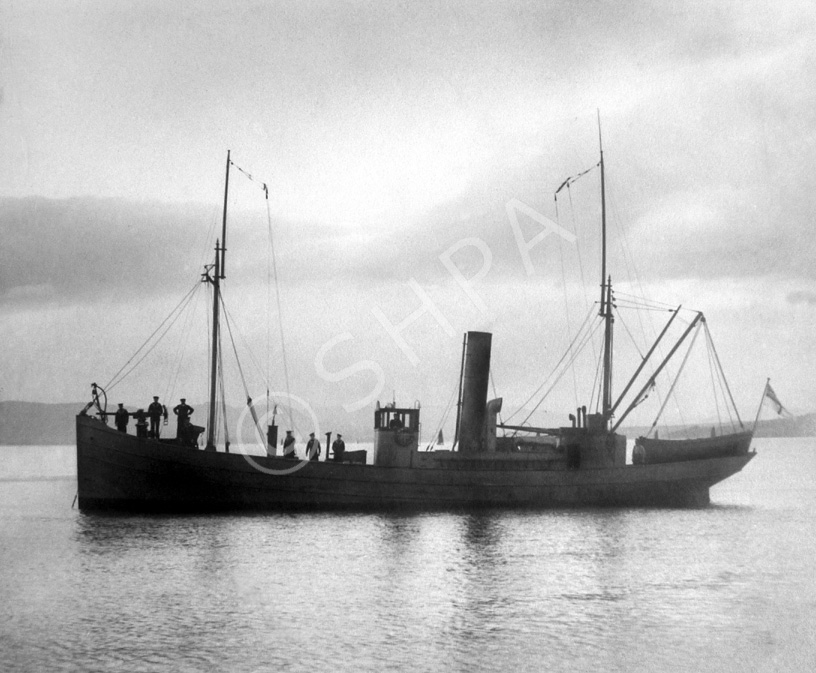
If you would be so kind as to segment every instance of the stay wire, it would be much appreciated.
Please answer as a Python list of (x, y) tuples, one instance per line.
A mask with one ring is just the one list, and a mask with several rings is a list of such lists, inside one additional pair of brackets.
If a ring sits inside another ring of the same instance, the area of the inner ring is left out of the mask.
[(256, 431), (260, 440), (262, 447), (266, 448), (264, 441), (264, 435), (262, 431), (254, 408), (252, 404), (252, 400), (238, 353), (232, 329), (232, 320), (228, 313), (222, 298), (221, 304), (224, 310), (225, 320), (233, 351), (246, 398), (246, 403), (252, 417)]
[(278, 323), (280, 336), (284, 375), (287, 397), (289, 402), (286, 407), (289, 417), (290, 426), (294, 428), (294, 421), (292, 413), (290, 383), (283, 324), (282, 301), (281, 303), (279, 280), (277, 268), (277, 260), (273, 234), (272, 221), (268, 195), (268, 188), (264, 185), (266, 195), (267, 217), (267, 223), (269, 242), (272, 258), (272, 269), (273, 273), (278, 317)]
[[(201, 283), (198, 280), (190, 290), (171, 311), (168, 315), (122, 367), (118, 370), (105, 387), (105, 390), (110, 391), (131, 373), (157, 345), (183, 312), (182, 305), (189, 302)], [(169, 320), (170, 323), (157, 339), (144, 354), (126, 373), (122, 373), (147, 345), (157, 333), (159, 333)]]
[[(524, 425), (541, 405), (569, 368), (573, 364), (575, 360), (586, 345), (587, 341), (592, 337), (602, 324), (600, 320), (585, 336), (580, 346), (576, 348), (573, 355), (561, 370), (561, 371), (553, 381), (547, 390), (541, 397), (530, 412), (524, 419), (520, 425)], [(544, 386), (542, 385), (539, 389)]]
[(533, 400), (544, 387), (550, 379), (561, 366), (565, 359), (571, 355), (573, 345), (581, 336), (587, 324), (593, 316), (594, 310), (591, 310), (587, 315), (575, 336), (567, 349), (548, 375), (540, 385), (517, 410), (510, 415), (506, 420), (507, 423), (514, 417), (521, 412), (528, 403)]
[[(561, 273), (562, 277), (563, 295), (565, 307), (565, 313), (567, 324), (567, 334), (572, 334), (571, 324), (571, 320), (569, 308), (569, 301), (564, 260), (563, 243), (560, 236), (558, 241), (560, 264)], [(574, 397), (576, 405), (578, 398), (577, 375), (574, 369), (572, 373)], [(561, 226), (558, 208), (557, 195), (555, 199), (556, 219), (556, 223)]]

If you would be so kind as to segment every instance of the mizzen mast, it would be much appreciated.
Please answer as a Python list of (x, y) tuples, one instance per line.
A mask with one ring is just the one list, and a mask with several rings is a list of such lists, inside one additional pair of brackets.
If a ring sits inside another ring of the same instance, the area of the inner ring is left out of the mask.
[(612, 351), (614, 318), (612, 312), (612, 294), (611, 277), (607, 277), (607, 245), (605, 187), (605, 179), (600, 117), (598, 112), (598, 122), (600, 157), (601, 203), (602, 253), (600, 316), (605, 320), (602, 374), (602, 395), (601, 410), (606, 428), (612, 414)]

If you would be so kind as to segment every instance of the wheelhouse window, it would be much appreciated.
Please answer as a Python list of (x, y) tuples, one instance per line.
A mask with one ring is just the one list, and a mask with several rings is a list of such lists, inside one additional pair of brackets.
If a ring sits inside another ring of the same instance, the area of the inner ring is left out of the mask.
[(389, 408), (379, 410), (375, 412), (375, 429), (384, 430), (396, 430), (405, 429), (415, 432), (418, 430), (418, 422), (419, 410), (415, 409), (402, 409)]

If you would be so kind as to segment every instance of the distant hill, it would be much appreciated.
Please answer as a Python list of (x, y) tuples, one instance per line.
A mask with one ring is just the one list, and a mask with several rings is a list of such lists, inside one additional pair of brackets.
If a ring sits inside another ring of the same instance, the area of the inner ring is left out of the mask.
[[(809, 437), (816, 436), (816, 413), (808, 413), (803, 415), (759, 421), (754, 437)], [(711, 427), (717, 425), (709, 422), (708, 424), (698, 424), (682, 428), (676, 427), (660, 428), (660, 436), (667, 438), (693, 438), (710, 436)], [(633, 427), (621, 430), (627, 437), (637, 437), (645, 434), (650, 429), (646, 427)], [(750, 428), (752, 423), (748, 422), (745, 427)]]
[(11, 401), (2, 401), (0, 405), (0, 444), (9, 445), (66, 445), (75, 443), (75, 416), (86, 404), (81, 402), (57, 404)]
[(804, 415), (760, 421), (755, 436), (760, 437), (805, 437), (816, 436), (816, 413), (803, 414)]

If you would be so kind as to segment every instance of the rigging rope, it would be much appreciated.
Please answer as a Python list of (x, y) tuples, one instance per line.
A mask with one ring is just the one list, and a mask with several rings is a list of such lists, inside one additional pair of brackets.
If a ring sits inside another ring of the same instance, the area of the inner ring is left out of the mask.
[(725, 380), (724, 372), (711, 336), (706, 323), (706, 330), (711, 347), (713, 353), (721, 376), (736, 416), (741, 428), (745, 428), (739, 415), (737, 407), (735, 403), (726, 379)]
[(587, 315), (566, 352), (562, 356), (541, 384), (518, 409), (509, 416), (505, 421), (508, 422), (523, 410), (526, 405), (535, 398), (542, 389), (563, 363), (567, 356), (571, 356), (572, 346), (578, 339), (581, 335), (587, 324), (593, 316), (594, 310), (591, 310)]
[(432, 435), (430, 442), (426, 448), (426, 451), (430, 451), (433, 444), (448, 418), (451, 409), (453, 405), (453, 401), (456, 395), (458, 388), (458, 383), (452, 390), (451, 394), (445, 408), (441, 421)]
[[(564, 261), (563, 244), (561, 237), (558, 237), (558, 242), (564, 301), (565, 307), (565, 312), (567, 324), (567, 334), (572, 334), (569, 306), (569, 298), (567, 292), (567, 285)], [(573, 369), (572, 375), (575, 404), (578, 404), (577, 374)], [(560, 227), (560, 219), (559, 215), (557, 197), (555, 198), (556, 222)], [(582, 286), (583, 284), (583, 276), (582, 278)], [(584, 298), (586, 302), (585, 294)]]
[(602, 357), (596, 357), (595, 358), (596, 363), (595, 374), (590, 395), (590, 408), (594, 408), (595, 412), (597, 413), (601, 405), (602, 386), (599, 383), (602, 376), (603, 366), (603, 361)]
[(173, 361), (177, 363), (175, 372), (171, 379), (169, 379), (164, 391), (164, 400), (174, 399), (176, 386), (183, 362), (186, 346), (192, 331), (190, 324), (196, 311), (201, 298), (201, 293), (197, 292), (194, 298), (195, 304), (187, 313), (184, 325), (182, 327), (182, 338), (179, 342), (178, 348)]
[(218, 373), (221, 404), (222, 409), (223, 431), (225, 445), (225, 449), (228, 453), (229, 447), (229, 438), (226, 403), (226, 397), (224, 387), (223, 358), (222, 359), (223, 353), (220, 331), (219, 334), (218, 367)]
[(722, 421), (719, 408), (719, 403), (717, 387), (718, 380), (715, 377), (715, 370), (711, 351), (709, 341), (710, 340), (706, 339), (707, 351), (707, 358), (712, 385), (712, 389), (714, 398), (715, 408), (717, 415), (718, 426), (722, 433)]
[(700, 332), (700, 325), (698, 324), (695, 330), (694, 335), (670, 388), (663, 403), (660, 408), (656, 417), (646, 435), (648, 437), (658, 422), (666, 405), (671, 397), (677, 383), (684, 368), (698, 336)]
[(644, 355), (641, 351), (634, 337), (627, 324), (625, 323), (619, 310), (618, 311), (619, 307), (616, 303), (615, 308), (615, 312), (619, 321), (620, 321), (633, 344), (641, 359), (643, 359)]
[[(577, 347), (574, 354), (562, 369), (561, 373), (557, 376), (545, 393), (544, 393), (539, 401), (521, 423), (523, 426), (540, 406), (560, 380), (592, 337), (603, 323), (599, 320), (595, 325), (585, 336), (581, 345)], [(532, 397), (528, 401), (539, 391), (544, 384), (543, 383)]]
[[(197, 280), (195, 284), (191, 289), (173, 309), (170, 313), (121, 368), (116, 373), (104, 388), (109, 391), (127, 377), (152, 351), (161, 340), (176, 321), (183, 311), (182, 305), (190, 302), (199, 286), (199, 282)], [(139, 354), (168, 321), (172, 316), (173, 318), (170, 323), (157, 339), (144, 354), (128, 371), (123, 374), (122, 373), (128, 366)]]
[(252, 403), (252, 400), (241, 364), (232, 330), (232, 322), (222, 298), (221, 303), (224, 310), (225, 321), (233, 350), (246, 397), (248, 408), (253, 419), (256, 430), (263, 446), (266, 451), (265, 437), (263, 432), (260, 427), (260, 423)]
[[(291, 401), (290, 384), (283, 327), (281, 303), (277, 269), (277, 262), (273, 236), (271, 212), (269, 202), (269, 189), (267, 183), (259, 181), (250, 173), (231, 161), (230, 163), (241, 173), (251, 181), (260, 185), (264, 193), (266, 205), (268, 238), (271, 252), (272, 270), (274, 280), (280, 335), (285, 384), (287, 397)], [(271, 350), (269, 346), (269, 332), (267, 332), (267, 369), (265, 379), (267, 383), (266, 388), (268, 406), (270, 373), (269, 370), (269, 354)], [(292, 404), (288, 402), (286, 406), (291, 427), (295, 427), (292, 411)], [(250, 410), (260, 435), (260, 430), (256, 413), (250, 402)], [(250, 350), (250, 355), (256, 366), (260, 369)], [(267, 263), (267, 274), (269, 274), (269, 257)], [(246, 383), (244, 379), (244, 386), (246, 391)], [(241, 375), (243, 381), (243, 371)], [(247, 390), (247, 399), (249, 395)]]
[(274, 281), (280, 338), (284, 373), (284, 377), (288, 402), (286, 406), (288, 412), (290, 427), (295, 427), (292, 411), (290, 384), (285, 343), (283, 327), (282, 307), (281, 303), (276, 254), (274, 243), (271, 214), (269, 205), (268, 190), (264, 184), (266, 195), (268, 235), (272, 258), (272, 266)]

